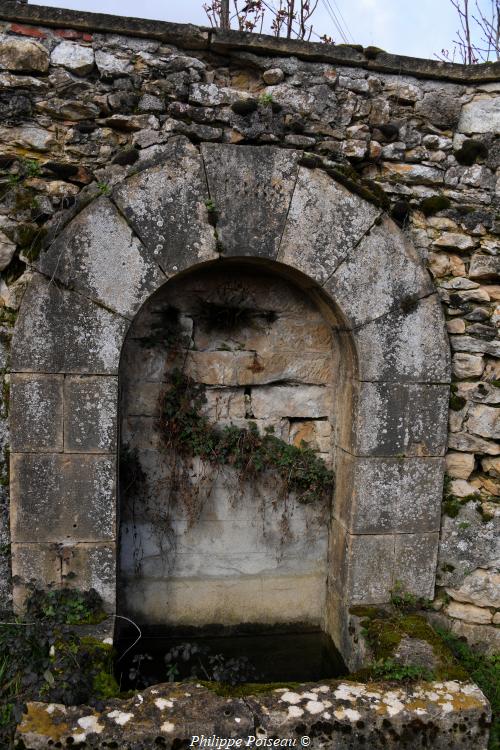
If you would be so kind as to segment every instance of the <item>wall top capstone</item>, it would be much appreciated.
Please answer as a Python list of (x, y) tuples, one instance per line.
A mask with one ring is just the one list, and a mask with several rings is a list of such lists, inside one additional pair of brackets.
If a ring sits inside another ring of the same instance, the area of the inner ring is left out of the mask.
[(80, 31), (123, 34), (129, 36), (159, 40), (186, 49), (205, 49), (232, 56), (250, 52), (259, 55), (294, 56), (306, 61), (363, 68), (371, 71), (413, 76), (420, 78), (446, 80), (464, 84), (500, 82), (500, 62), (475, 65), (465, 65), (391, 54), (376, 47), (363, 47), (359, 45), (332, 45), (279, 38), (273, 36), (215, 29), (193, 25), (119, 16), (21, 3), (8, 0), (0, 0), (0, 21), (31, 24), (57, 28), (68, 27)]

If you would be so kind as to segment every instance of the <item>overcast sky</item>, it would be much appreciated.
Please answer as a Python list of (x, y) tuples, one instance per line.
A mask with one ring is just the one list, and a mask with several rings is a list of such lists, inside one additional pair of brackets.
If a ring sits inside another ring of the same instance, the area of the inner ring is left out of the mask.
[[(389, 52), (431, 58), (443, 48), (453, 49), (452, 43), (458, 24), (455, 11), (449, 0), (328, 0), (334, 11), (340, 10), (348, 28), (349, 40), (364, 46), (375, 45)], [(114, 0), (39, 0), (32, 3), (145, 18), (207, 25), (207, 19), (203, 9), (203, 0)], [(326, 33), (341, 42), (327, 10), (327, 0), (320, 0), (314, 19), (314, 28), (320, 35)], [(482, 7), (488, 8), (491, 0), (479, 0)]]

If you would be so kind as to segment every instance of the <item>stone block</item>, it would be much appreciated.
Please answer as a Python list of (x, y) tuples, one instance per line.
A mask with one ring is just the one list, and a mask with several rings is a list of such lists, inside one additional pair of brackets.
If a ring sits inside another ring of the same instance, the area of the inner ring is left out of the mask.
[(63, 450), (63, 375), (28, 374), (11, 374), (9, 415), (12, 427), (10, 445), (12, 452), (57, 452)]
[(477, 436), (464, 432), (449, 433), (448, 442), (449, 448), (456, 450), (477, 453), (481, 453), (495, 456), (500, 455), (500, 444), (497, 442), (489, 441)]
[(482, 355), (476, 355), (459, 352), (453, 355), (452, 362), (452, 372), (455, 377), (460, 378), (480, 377), (484, 369), (485, 363)]
[(439, 538), (439, 533), (430, 533), (401, 534), (394, 537), (395, 541), (393, 576), (395, 584), (401, 585), (403, 589), (419, 597), (427, 599), (433, 599)]
[(39, 371), (50, 373), (62, 372), (96, 374), (117, 374), (121, 347), (129, 323), (125, 319), (95, 304), (83, 296), (59, 287), (36, 273), (25, 294), (13, 337), (12, 350), (12, 371), (22, 372)]
[(458, 479), (467, 480), (474, 469), (475, 461), (474, 454), (459, 452), (451, 452), (446, 454), (445, 461), (446, 472), (451, 478)]
[(478, 569), (466, 577), (459, 588), (447, 588), (446, 591), (452, 599), (465, 603), (469, 603), (478, 607), (482, 607), (500, 609), (500, 574), (492, 570)]
[(49, 54), (43, 45), (35, 41), (5, 36), (0, 37), (0, 67), (7, 70), (15, 72), (36, 73), (46, 73), (49, 66)]
[(269, 352), (259, 355), (248, 352), (228, 352), (190, 351), (186, 361), (186, 373), (200, 382), (210, 385), (261, 385), (283, 380), (312, 385), (322, 385), (332, 377), (332, 356), (307, 353), (297, 358), (297, 352)]
[(12, 548), (12, 570), (17, 582), (14, 587), (14, 606), (17, 611), (21, 610), (27, 592), (26, 585), (31, 582), (42, 588), (63, 586), (83, 590), (93, 588), (102, 596), (104, 609), (109, 612), (116, 611), (116, 558), (115, 545), (107, 543), (72, 543), (68, 544), (26, 543), (13, 543)]
[(430, 294), (434, 289), (429, 275), (423, 267), (417, 252), (391, 220), (384, 218), (380, 224), (372, 228), (359, 244), (351, 247), (345, 259), (325, 284), (324, 288), (339, 307), (346, 318), (348, 327), (356, 327), (381, 316), (410, 299), (414, 301)]
[(238, 146), (214, 144), (203, 144), (201, 148), (207, 174), (210, 196), (215, 206), (217, 222), (217, 231), (222, 253), (226, 256), (251, 256), (275, 259), (278, 254), (279, 245), (283, 232), (297, 176), (298, 152), (265, 146)]
[[(327, 454), (331, 453), (332, 445), (332, 428), (330, 423), (326, 420), (303, 420), (299, 421), (294, 421), (290, 424), (289, 435), (289, 442), (299, 448), (304, 443), (314, 450)], [(330, 456), (328, 456), (327, 462)]]
[(126, 317), (133, 317), (143, 302), (167, 279), (159, 268), (151, 254), (133, 234), (127, 223), (110, 200), (102, 196), (83, 209), (66, 227), (45, 253), (41, 254), (36, 264), (37, 269), (51, 278), (55, 278)]
[(39, 542), (101, 541), (115, 539), (116, 493), (116, 469), (114, 457), (73, 454), (11, 454), (11, 497), (12, 507), (11, 528), (13, 542), (31, 542), (34, 538)]
[(492, 623), (492, 614), (490, 610), (485, 608), (453, 601), (446, 607), (446, 614), (451, 617), (457, 619), (462, 620), (468, 623), (486, 625)]
[(499, 278), (500, 272), (500, 257), (481, 254), (474, 254), (472, 257), (469, 270), (469, 278), (480, 280), (489, 279), (495, 280)]
[(94, 52), (92, 48), (66, 40), (56, 46), (51, 53), (51, 64), (56, 65), (61, 65), (71, 72), (78, 76), (84, 76), (91, 72), (94, 66)]
[(475, 96), (471, 102), (463, 106), (458, 126), (458, 132), (469, 134), (482, 133), (500, 133), (500, 100), (496, 97), (491, 97), (487, 95)]
[(494, 439), (500, 439), (500, 409), (494, 407), (481, 404), (474, 404), (469, 408), (466, 426), (467, 431), (485, 438)]
[(117, 418), (118, 402), (118, 377), (66, 376), (64, 383), (64, 443), (66, 452), (87, 453), (112, 453), (116, 451)]
[(183, 137), (172, 138), (162, 149), (162, 162), (132, 176), (115, 188), (113, 198), (142, 242), (149, 250), (155, 260), (168, 277), (195, 264), (216, 258), (216, 245), (214, 232), (208, 221), (207, 203), (209, 196), (202, 160), (196, 148)]
[(438, 531), (440, 524), (444, 460), (439, 458), (357, 458), (343, 452), (338, 467), (335, 513), (352, 534), (368, 534), (409, 533)]
[(381, 603), (389, 601), (394, 581), (393, 575), (394, 565), (394, 543), (395, 537), (391, 535), (373, 535), (356, 535), (347, 537), (348, 548), (347, 559), (348, 570), (347, 599), (348, 605)]
[(279, 251), (278, 260), (301, 271), (321, 284), (325, 282), (373, 224), (380, 211), (371, 204), (363, 200), (340, 185), (323, 171), (300, 168)]
[(124, 413), (130, 416), (145, 417), (159, 417), (159, 403), (160, 397), (165, 385), (160, 382), (140, 382), (139, 384), (135, 381), (129, 383), (124, 379), (122, 400)]
[(258, 419), (287, 417), (292, 418), (324, 418), (330, 416), (332, 409), (332, 389), (324, 386), (302, 386), (266, 386), (253, 388), (251, 394), (251, 410), (254, 417)]
[(444, 456), (447, 438), (447, 423), (449, 390), (447, 385), (432, 385), (362, 382), (359, 389), (358, 407), (355, 419), (345, 423), (344, 435), (340, 435), (339, 444), (346, 450), (359, 456)]
[(419, 301), (410, 311), (396, 310), (355, 330), (354, 337), (358, 356), (360, 380), (395, 382), (447, 383), (450, 379), (450, 359), (448, 341), (441, 306), (435, 294)]

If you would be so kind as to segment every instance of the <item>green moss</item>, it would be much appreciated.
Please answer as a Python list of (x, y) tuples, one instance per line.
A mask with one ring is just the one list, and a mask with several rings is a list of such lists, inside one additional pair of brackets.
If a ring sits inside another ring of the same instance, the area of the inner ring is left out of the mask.
[(443, 512), (446, 515), (451, 518), (456, 518), (458, 515), (462, 504), (460, 500), (454, 496), (451, 495), (444, 499), (442, 506)]
[[(456, 660), (453, 654), (441, 637), (432, 627), (422, 615), (414, 613), (410, 614), (388, 612), (381, 616), (379, 612), (375, 617), (369, 617), (362, 623), (367, 642), (373, 654), (374, 662), (360, 673), (365, 679), (380, 678), (385, 671), (386, 679), (407, 679), (411, 676), (407, 673), (396, 676), (397, 671), (402, 669), (392, 661), (402, 638), (407, 637), (423, 641), (431, 645), (437, 664), (433, 673), (415, 675), (414, 679), (436, 679), (440, 680), (451, 679), (463, 680), (467, 678), (467, 674)], [(391, 677), (387, 676), (392, 673)]]
[(355, 169), (349, 165), (337, 165), (336, 167), (325, 169), (327, 173), (350, 190), (371, 203), (386, 210), (390, 209), (390, 202), (387, 196), (383, 190), (376, 182), (360, 178)]
[(437, 213), (442, 210), (449, 208), (451, 204), (450, 200), (444, 196), (436, 195), (423, 199), (420, 204), (420, 208), (423, 213), (427, 216), (431, 216)]
[(301, 683), (293, 682), (259, 683), (245, 683), (237, 685), (231, 685), (224, 683), (209, 681), (199, 681), (203, 686), (220, 696), (225, 697), (245, 697), (247, 696), (268, 693), (281, 688), (296, 690), (301, 687)]
[(471, 166), (479, 159), (485, 159), (488, 155), (488, 150), (486, 146), (483, 142), (472, 139), (467, 139), (463, 144), (461, 148), (454, 153), (455, 157), (460, 164), (466, 166)]

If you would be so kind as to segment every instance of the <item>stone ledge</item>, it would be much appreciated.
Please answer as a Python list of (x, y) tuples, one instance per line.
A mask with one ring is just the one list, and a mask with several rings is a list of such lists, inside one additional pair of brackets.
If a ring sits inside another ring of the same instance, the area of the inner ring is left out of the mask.
[(0, 0), (0, 21), (22, 22), (52, 28), (71, 28), (79, 31), (122, 34), (128, 36), (159, 40), (186, 49), (208, 49), (229, 55), (241, 52), (252, 52), (259, 55), (276, 56), (295, 56), (303, 60), (364, 68), (373, 71), (452, 81), (463, 84), (500, 81), (500, 63), (465, 65), (391, 54), (374, 47), (363, 48), (359, 45), (335, 45), (278, 38), (272, 36), (233, 31), (228, 32), (194, 25), (144, 19), (19, 3), (8, 0)]
[(158, 684), (129, 698), (108, 700), (101, 710), (86, 706), (65, 706), (37, 702), (29, 703), (16, 734), (19, 744), (27, 750), (83, 744), (87, 748), (119, 747), (125, 750), (143, 750), (158, 746), (165, 748), (187, 747), (193, 735), (241, 740), (235, 747), (264, 747), (275, 738), (292, 740), (288, 746), (301, 748), (301, 737), (310, 737), (309, 747), (343, 749), (365, 747), (371, 750), (389, 750), (403, 747), (420, 748), (432, 746), (433, 750), (485, 750), (488, 742), (488, 728), (491, 714), (489, 704), (477, 686), (455, 682), (395, 685), (328, 681), (282, 687), (252, 694), (235, 687), (232, 695), (221, 695), (203, 685), (192, 683)]

